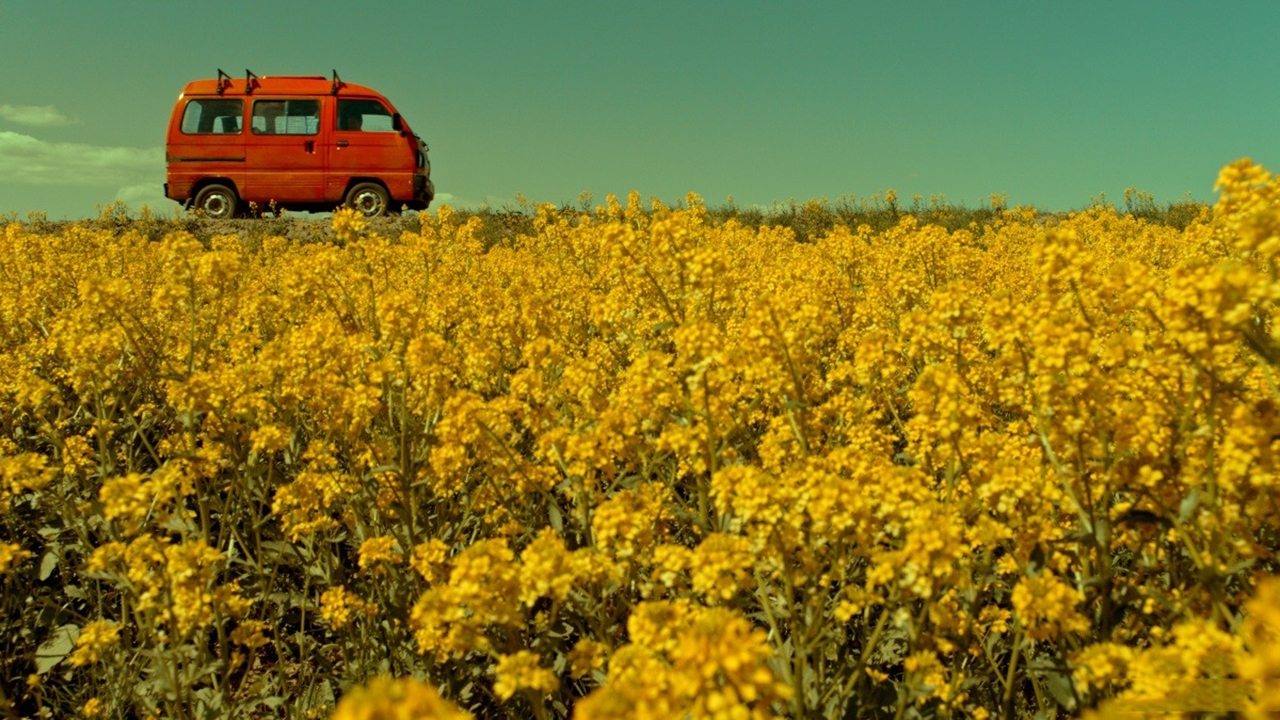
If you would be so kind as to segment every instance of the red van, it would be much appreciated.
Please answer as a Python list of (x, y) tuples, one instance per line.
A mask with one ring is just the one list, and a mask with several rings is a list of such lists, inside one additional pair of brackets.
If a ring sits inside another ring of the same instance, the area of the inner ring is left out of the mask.
[(335, 71), (331, 79), (320, 76), (259, 76), (247, 71), (244, 79), (234, 79), (219, 69), (217, 78), (190, 82), (179, 96), (169, 123), (166, 144), (167, 179), (164, 195), (211, 218), (222, 219), (244, 214), (253, 202), (260, 212), (273, 208), (327, 211), (343, 203), (371, 217), (405, 208), (426, 209), (434, 196), (426, 145), (385, 97), (370, 88), (341, 81)]

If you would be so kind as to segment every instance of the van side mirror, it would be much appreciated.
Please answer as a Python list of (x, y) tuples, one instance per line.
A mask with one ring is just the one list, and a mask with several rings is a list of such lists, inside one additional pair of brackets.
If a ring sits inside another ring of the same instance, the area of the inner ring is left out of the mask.
[(404, 131), (404, 125), (402, 117), (399, 113), (395, 113), (392, 118), (392, 126), (395, 131), (402, 132)]

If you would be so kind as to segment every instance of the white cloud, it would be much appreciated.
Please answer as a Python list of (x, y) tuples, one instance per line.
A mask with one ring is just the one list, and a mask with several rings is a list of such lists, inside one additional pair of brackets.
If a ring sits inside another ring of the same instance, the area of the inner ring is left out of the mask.
[(35, 106), (0, 104), (0, 117), (17, 124), (41, 127), (59, 126), (73, 124), (75, 120), (66, 116), (52, 106)]
[(475, 201), (461, 197), (449, 192), (437, 192), (430, 204), (430, 209), (433, 211), (444, 205), (449, 205), (452, 209), (463, 210), (475, 209), (483, 206), (485, 203), (481, 201)]
[(514, 197), (503, 197), (492, 195), (488, 195), (479, 200), (468, 197), (463, 197), (447, 192), (440, 192), (435, 195), (430, 208), (435, 209), (446, 204), (457, 210), (478, 210), (487, 209), (498, 210), (519, 208), (519, 205)]
[(50, 143), (25, 134), (0, 130), (0, 184), (45, 185), (135, 185), (162, 176), (164, 172), (164, 152), (162, 147), (146, 148), (90, 145), (77, 143)]
[(159, 182), (150, 182), (120, 187), (115, 196), (115, 200), (123, 202), (130, 208), (134, 210), (139, 210), (144, 206), (162, 214), (177, 210), (182, 206), (163, 195), (163, 185)]

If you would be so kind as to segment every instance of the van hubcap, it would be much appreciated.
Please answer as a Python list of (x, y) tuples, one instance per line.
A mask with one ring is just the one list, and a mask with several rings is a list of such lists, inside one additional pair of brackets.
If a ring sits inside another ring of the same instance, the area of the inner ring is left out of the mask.
[(226, 198), (220, 195), (215, 194), (206, 198), (203, 204), (203, 209), (208, 216), (216, 218), (220, 218), (226, 214), (228, 209), (228, 203)]
[(381, 213), (383, 206), (383, 202), (381, 196), (377, 193), (373, 191), (362, 191), (355, 196), (353, 204), (356, 209), (365, 215), (377, 215)]

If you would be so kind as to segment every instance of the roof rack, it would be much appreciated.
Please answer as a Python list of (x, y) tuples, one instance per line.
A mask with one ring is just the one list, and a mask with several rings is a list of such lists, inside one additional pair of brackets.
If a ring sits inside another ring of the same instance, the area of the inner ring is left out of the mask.
[[(231, 76), (220, 68), (217, 68), (217, 93), (221, 95), (231, 88), (233, 83)], [(261, 87), (261, 77), (246, 68), (245, 73), (245, 94), (252, 94), (255, 87)], [(341, 87), (345, 86), (335, 68), (332, 72), (331, 85), (331, 93), (336, 95)], [(322, 75), (313, 76), (275, 76), (285, 78), (324, 79)]]

